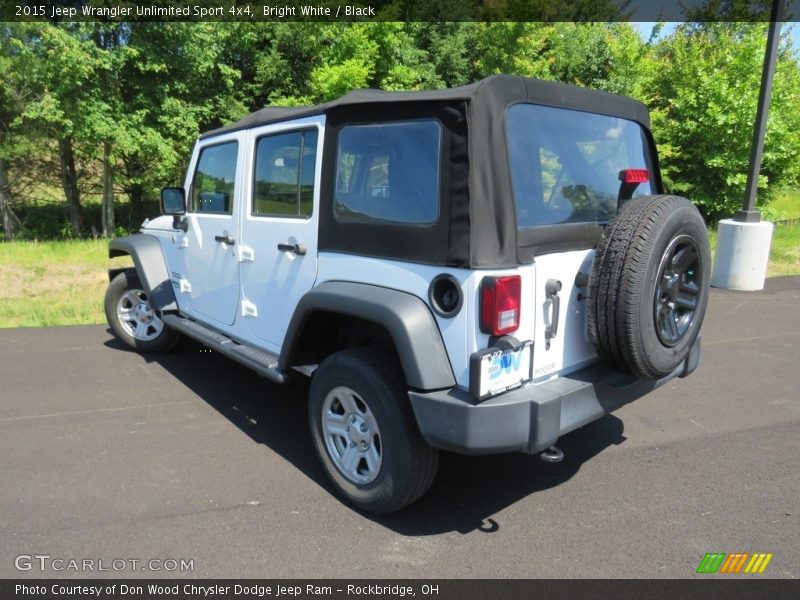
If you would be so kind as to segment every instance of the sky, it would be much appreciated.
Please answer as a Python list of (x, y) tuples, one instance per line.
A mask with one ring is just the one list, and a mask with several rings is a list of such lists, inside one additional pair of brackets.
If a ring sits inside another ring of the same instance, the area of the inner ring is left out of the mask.
[[(784, 23), (781, 29), (781, 33), (785, 33), (788, 29), (792, 35), (792, 46), (796, 52), (800, 53), (800, 28), (796, 22), (791, 23)], [(633, 22), (631, 23), (645, 40), (648, 40), (653, 28), (657, 23), (655, 22)], [(668, 35), (677, 27), (678, 23), (669, 22), (665, 24), (660, 34), (660, 38)]]

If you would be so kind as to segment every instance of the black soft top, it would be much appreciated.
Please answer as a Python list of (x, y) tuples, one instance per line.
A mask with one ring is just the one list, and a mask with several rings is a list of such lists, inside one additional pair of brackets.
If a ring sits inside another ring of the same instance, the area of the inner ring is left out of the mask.
[[(357, 90), (330, 102), (308, 107), (267, 107), (252, 113), (230, 125), (205, 133), (201, 139), (250, 128), (324, 114), (326, 119), (320, 210), (319, 249), (429, 264), (476, 268), (508, 268), (532, 261), (537, 254), (594, 247), (603, 230), (596, 223), (571, 223), (518, 230), (506, 140), (505, 121), (507, 107), (519, 103), (530, 103), (608, 115), (640, 123), (648, 142), (653, 162), (655, 191), (662, 188), (654, 142), (649, 131), (649, 114), (645, 105), (627, 97), (554, 82), (496, 74), (473, 84), (449, 89), (412, 92), (391, 92), (376, 90)], [(422, 227), (391, 223), (359, 223), (340, 221), (334, 217), (333, 199), (338, 132), (350, 124), (387, 122), (420, 118), (437, 118), (444, 128), (441, 170), (440, 215), (434, 226)]]
[(474, 83), (448, 89), (404, 92), (369, 89), (355, 90), (338, 99), (317, 105), (293, 107), (273, 106), (260, 109), (229, 125), (204, 133), (201, 139), (225, 133), (253, 127), (327, 113), (338, 108), (364, 104), (384, 104), (414, 102), (429, 102), (468, 101), (474, 108), (473, 116), (494, 117), (497, 109), (504, 110), (508, 100), (533, 103), (599, 113), (633, 120), (649, 128), (649, 117), (646, 105), (629, 98), (609, 93), (555, 82), (504, 75), (494, 75)]

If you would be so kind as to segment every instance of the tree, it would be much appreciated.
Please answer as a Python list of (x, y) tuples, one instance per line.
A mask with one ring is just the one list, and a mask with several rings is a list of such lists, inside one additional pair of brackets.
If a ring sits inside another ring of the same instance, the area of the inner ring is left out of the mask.
[(641, 66), (646, 56), (646, 46), (628, 23), (512, 23), (502, 22), (483, 24), (477, 43), (479, 57), (476, 63), (480, 76), (503, 73), (546, 79), (633, 96), (638, 95), (643, 78)]
[[(655, 66), (645, 87), (645, 99), (650, 107), (654, 133), (659, 146), (662, 172), (667, 190), (688, 196), (699, 204), (711, 220), (731, 215), (741, 204), (746, 180), (766, 36), (766, 24), (746, 23), (683, 24), (669, 37), (655, 46)], [(762, 203), (767, 201), (776, 188), (797, 183), (800, 173), (796, 152), (800, 145), (800, 67), (785, 42), (780, 50), (774, 85), (759, 190)]]
[(199, 133), (241, 116), (243, 110), (234, 93), (240, 73), (222, 62), (223, 51), (231, 36), (232, 28), (218, 28), (212, 23), (176, 23), (130, 23), (126, 36), (124, 58), (117, 72), (121, 103), (124, 108), (119, 121), (121, 134), (117, 141), (123, 189), (131, 200), (133, 219), (142, 220), (148, 213), (147, 200), (155, 197), (157, 188), (180, 179), (191, 147)]
[(116, 165), (116, 146), (126, 133), (121, 129), (122, 117), (125, 111), (121, 101), (121, 91), (118, 73), (126, 58), (126, 44), (127, 26), (120, 23), (91, 23), (90, 37), (104, 58), (104, 63), (107, 67), (98, 73), (99, 84), (92, 98), (87, 100), (87, 120), (86, 137), (91, 145), (101, 148), (101, 163), (102, 167), (101, 184), (101, 232), (103, 236), (113, 236), (115, 229), (114, 188)]
[(2, 220), (4, 239), (14, 239), (19, 221), (13, 211), (10, 178), (9, 173), (11, 161), (16, 149), (13, 144), (14, 134), (12, 130), (12, 123), (19, 113), (20, 109), (20, 95), (24, 93), (21, 89), (18, 74), (14, 69), (13, 54), (11, 37), (13, 24), (0, 25), (0, 219)]
[(76, 144), (87, 136), (93, 112), (91, 106), (98, 93), (97, 86), (100, 72), (108, 67), (97, 47), (87, 35), (86, 25), (78, 24), (55, 25), (32, 23), (20, 32), (24, 47), (17, 59), (35, 91), (35, 97), (26, 104), (20, 117), (30, 135), (57, 140), (60, 178), (68, 206), (72, 236), (79, 237), (82, 231), (81, 196), (76, 155)]
[[(101, 229), (106, 236), (114, 232), (114, 194), (121, 192), (131, 200), (133, 224), (151, 214), (158, 188), (181, 180), (196, 135), (269, 104), (304, 104), (327, 101), (362, 86), (400, 91), (459, 86), (495, 73), (517, 74), (607, 90), (641, 99), (651, 108), (665, 182), (670, 190), (690, 196), (714, 217), (730, 213), (739, 203), (745, 176), (765, 38), (763, 24), (686, 23), (666, 39), (644, 43), (629, 23), (597, 21), (619, 17), (626, 3), (552, 0), (471, 0), (455, 6), (445, 0), (432, 0), (423, 5), (407, 0), (380, 2), (382, 17), (415, 15), (423, 20), (407, 22), (74, 23), (0, 23), (0, 212), (6, 237), (12, 237), (18, 224), (13, 211), (25, 201), (20, 189), (29, 174), (49, 183), (56, 172), (68, 204), (72, 236), (82, 234), (81, 196), (102, 192)], [(784, 39), (779, 60), (762, 171), (761, 192), (800, 181), (800, 165), (793, 156), (800, 145), (800, 66)], [(449, 22), (436, 16), (501, 18), (530, 10), (553, 22)], [(738, 0), (711, 0), (697, 10), (727, 10), (736, 16), (748, 7)], [(768, 0), (760, 0), (754, 11), (766, 8)], [(563, 19), (585, 19), (593, 22), (573, 23)]]

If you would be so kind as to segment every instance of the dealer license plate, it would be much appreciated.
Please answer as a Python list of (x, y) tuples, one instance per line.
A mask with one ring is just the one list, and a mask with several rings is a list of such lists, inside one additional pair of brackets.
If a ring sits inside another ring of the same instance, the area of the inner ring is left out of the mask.
[(472, 394), (481, 400), (519, 387), (532, 379), (532, 341), (526, 341), (516, 348), (510, 349), (490, 349), (474, 353), (470, 360), (470, 390)]

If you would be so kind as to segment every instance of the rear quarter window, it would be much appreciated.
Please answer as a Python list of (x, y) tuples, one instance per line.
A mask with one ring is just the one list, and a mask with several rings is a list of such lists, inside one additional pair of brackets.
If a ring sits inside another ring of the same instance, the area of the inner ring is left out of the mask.
[(435, 223), (439, 214), (439, 200), (442, 127), (437, 119), (345, 126), (339, 134), (337, 150), (334, 211), (337, 219), (346, 221), (377, 222), (419, 225)]

